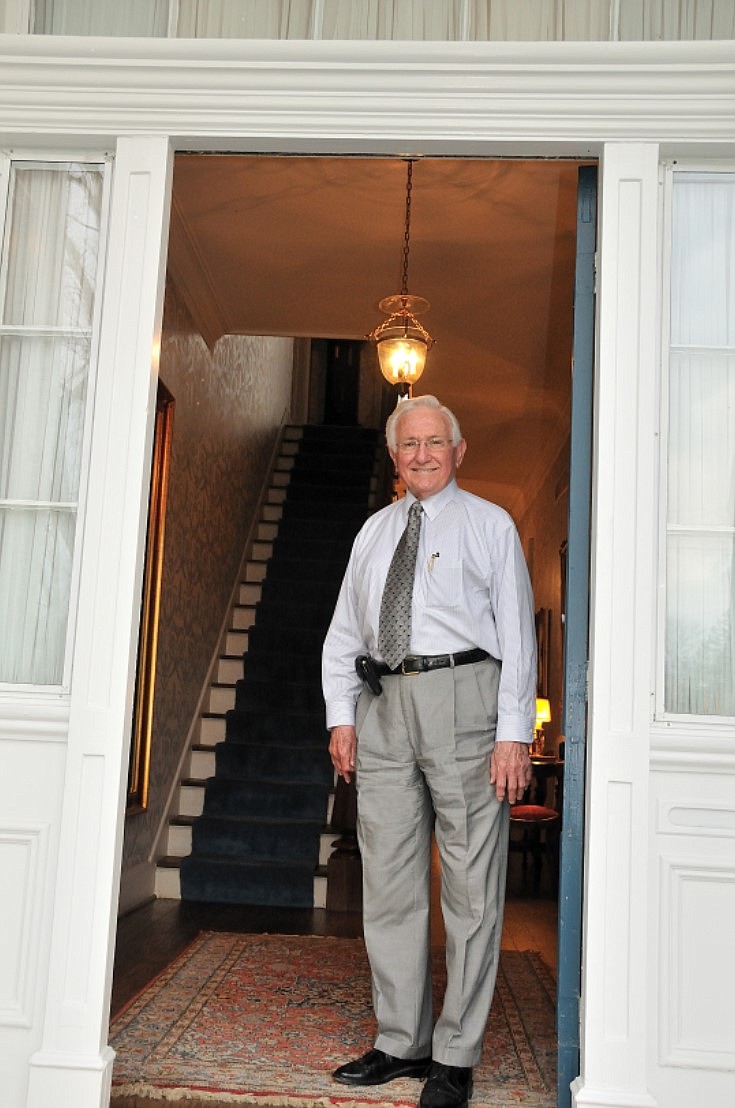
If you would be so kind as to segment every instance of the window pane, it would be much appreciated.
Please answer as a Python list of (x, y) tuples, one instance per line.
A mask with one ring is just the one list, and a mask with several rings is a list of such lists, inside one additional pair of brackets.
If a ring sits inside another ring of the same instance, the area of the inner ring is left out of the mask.
[(733, 560), (735, 556), (735, 539), (733, 535), (699, 536), (669, 535), (667, 559), (667, 655), (665, 700), (667, 710), (676, 713), (704, 715), (735, 715), (735, 630), (733, 618)]
[(168, 0), (99, 0), (34, 0), (34, 33), (41, 34), (136, 36), (166, 36), (168, 19)]
[(355, 3), (344, 0), (324, 0), (322, 37), (326, 39), (402, 40), (423, 41), (451, 41), (461, 38), (461, 0), (436, 0), (430, 4), (418, 3), (414, 0), (379, 0), (367, 3)]
[(11, 163), (2, 260), (2, 289), (0, 307), (0, 628), (0, 681), (30, 684), (60, 684), (64, 674), (64, 656), (73, 573), (74, 543), (82, 465), (103, 194), (103, 166), (52, 162), (45, 164)]
[(688, 175), (674, 186), (672, 242), (671, 339), (672, 345), (735, 345), (735, 281), (732, 276), (735, 256), (735, 189), (732, 175), (703, 175), (697, 181)]
[(100, 227), (102, 176), (101, 170), (70, 166), (44, 168), (15, 166), (11, 171), (9, 227), (6, 239), (6, 281), (1, 323), (15, 326), (49, 326), (87, 328), (91, 327)]
[(74, 547), (75, 513), (63, 511), (40, 511), (0, 508), (0, 625), (4, 629), (0, 639), (0, 682), (41, 684), (61, 684), (62, 678)]
[(0, 336), (0, 500), (76, 501), (78, 494), (90, 348), (89, 339), (41, 338), (23, 338)]
[(733, 527), (735, 523), (735, 353), (685, 354), (673, 352), (670, 361), (669, 469), (669, 524), (691, 527)]
[(706, 716), (735, 716), (735, 597), (733, 593), (733, 561), (735, 557), (735, 174), (691, 174), (674, 175), (671, 270), (671, 341), (669, 355), (666, 570), (665, 679), (664, 706), (668, 712)]
[(177, 36), (184, 38), (222, 38), (309, 39), (311, 35), (313, 0), (251, 0), (247, 3), (237, 0), (179, 0), (177, 27)]

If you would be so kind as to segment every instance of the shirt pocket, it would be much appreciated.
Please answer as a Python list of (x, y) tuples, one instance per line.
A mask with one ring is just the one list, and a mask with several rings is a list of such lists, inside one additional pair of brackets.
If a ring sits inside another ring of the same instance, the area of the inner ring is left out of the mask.
[(427, 574), (427, 603), (430, 608), (447, 608), (460, 606), (462, 600), (463, 572), (461, 563), (442, 563), (440, 558), (436, 558), (433, 563), (433, 567)]

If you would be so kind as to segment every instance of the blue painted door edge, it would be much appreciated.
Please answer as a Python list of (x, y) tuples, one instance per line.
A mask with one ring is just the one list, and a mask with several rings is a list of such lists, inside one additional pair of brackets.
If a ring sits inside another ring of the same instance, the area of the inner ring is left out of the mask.
[(572, 391), (568, 538), (567, 542), (564, 647), (563, 733), (565, 738), (565, 760), (559, 893), (559, 928), (557, 1014), (558, 1059), (557, 1108), (569, 1108), (571, 1101), (570, 1083), (579, 1075), (580, 1053), (580, 1021), (585, 757), (589, 610), (589, 576), (593, 382), (594, 366), (595, 265), (597, 208), (597, 166), (580, 166), (578, 180)]

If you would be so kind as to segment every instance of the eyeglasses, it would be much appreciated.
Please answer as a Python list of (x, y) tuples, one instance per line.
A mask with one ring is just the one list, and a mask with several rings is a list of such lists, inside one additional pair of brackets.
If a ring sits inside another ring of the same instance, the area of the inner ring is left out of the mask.
[(412, 453), (417, 451), (421, 445), (425, 446), (429, 451), (439, 451), (452, 446), (451, 440), (438, 437), (432, 437), (425, 439), (408, 439), (397, 444), (398, 450), (404, 453)]

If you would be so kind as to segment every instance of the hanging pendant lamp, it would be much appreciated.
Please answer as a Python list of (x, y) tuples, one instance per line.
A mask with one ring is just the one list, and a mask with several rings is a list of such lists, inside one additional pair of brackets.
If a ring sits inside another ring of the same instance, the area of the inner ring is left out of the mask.
[(388, 317), (366, 337), (376, 343), (380, 370), (387, 381), (398, 387), (400, 394), (410, 393), (410, 388), (420, 377), (424, 369), (427, 353), (434, 344), (434, 340), (416, 317), (429, 309), (429, 302), (422, 297), (410, 294), (408, 290), (408, 272), (410, 245), (410, 229), (412, 178), (413, 161), (407, 160), (407, 175), (401, 292), (381, 299), (378, 307)]

